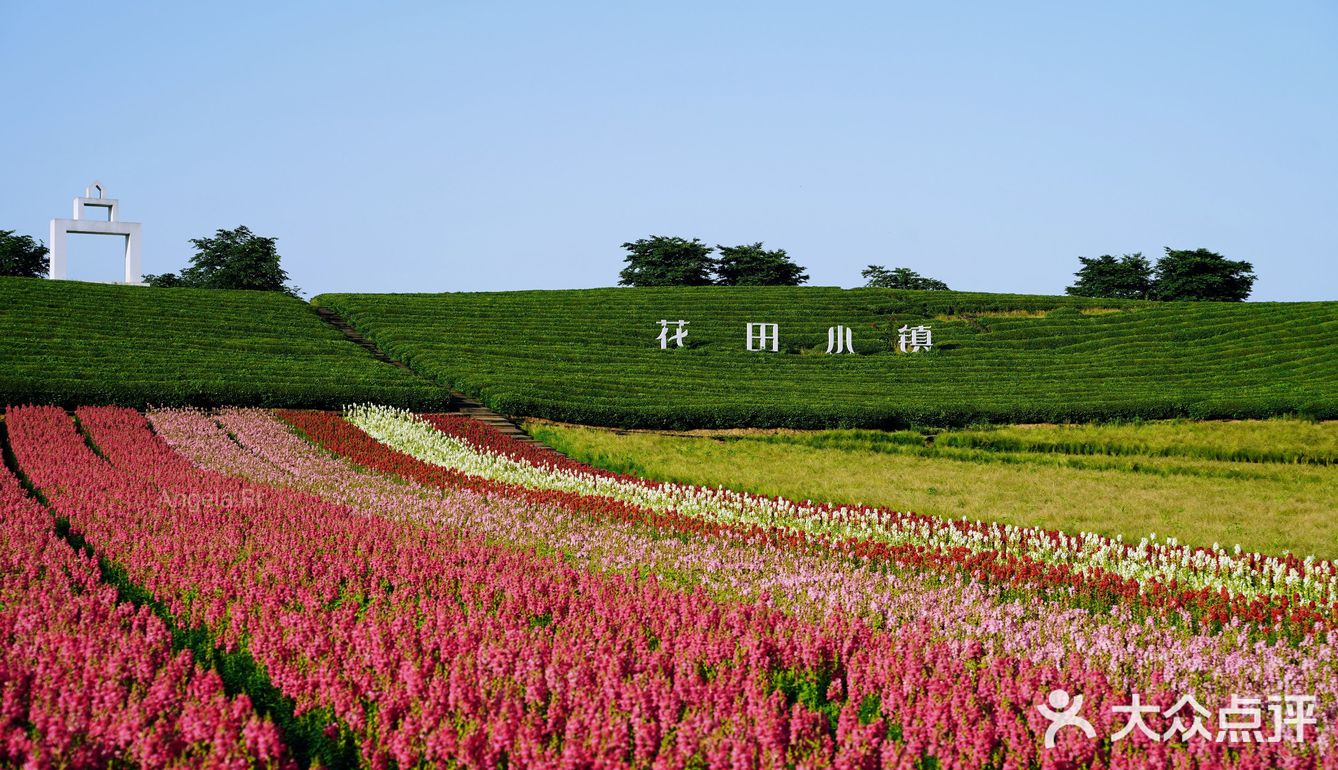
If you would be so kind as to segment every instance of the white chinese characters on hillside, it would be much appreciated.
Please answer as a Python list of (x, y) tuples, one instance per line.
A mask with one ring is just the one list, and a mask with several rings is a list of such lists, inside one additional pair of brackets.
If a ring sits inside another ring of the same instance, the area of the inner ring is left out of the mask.
[(671, 337), (669, 331), (670, 321), (663, 319), (658, 322), (661, 328), (659, 339), (661, 349), (668, 349), (670, 342), (675, 343), (677, 347), (683, 347), (685, 339), (688, 333), (685, 327), (691, 322), (684, 320), (679, 320), (675, 322), (677, 329)]
[[(779, 325), (775, 323), (747, 322), (746, 327), (746, 350), (756, 352), (779, 352)], [(933, 345), (931, 328), (923, 325), (903, 326), (899, 329), (899, 348), (902, 353), (928, 351)], [(839, 325), (828, 328), (826, 354), (854, 354), (853, 327)], [(662, 318), (658, 323), (660, 327), (660, 333), (657, 339), (662, 350), (672, 345), (682, 348), (688, 332), (685, 326), (691, 322), (685, 320), (671, 321)], [(671, 335), (670, 326), (675, 326), (676, 330)]]
[(903, 352), (918, 352), (922, 350), (927, 350), (932, 347), (932, 333), (930, 328), (922, 325), (913, 327), (903, 326), (899, 328), (899, 349)]
[(751, 323), (747, 323), (747, 351), (759, 351), (766, 350), (769, 342), (771, 352), (778, 352), (779, 337), (778, 330), (778, 324), (772, 323)]
[(826, 354), (854, 353), (853, 344), (853, 335), (852, 328), (840, 325), (829, 327), (827, 333), (828, 340)]
[[(85, 191), (84, 197), (73, 198), (73, 219), (52, 219), (50, 223), (50, 261), (49, 278), (58, 280), (68, 278), (68, 234), (112, 235), (125, 239), (124, 262), (124, 284), (142, 285), (140, 243), (141, 223), (120, 221), (118, 200), (103, 197), (105, 190), (100, 182), (94, 181)], [(89, 209), (97, 211), (105, 210), (106, 219), (88, 217)]]

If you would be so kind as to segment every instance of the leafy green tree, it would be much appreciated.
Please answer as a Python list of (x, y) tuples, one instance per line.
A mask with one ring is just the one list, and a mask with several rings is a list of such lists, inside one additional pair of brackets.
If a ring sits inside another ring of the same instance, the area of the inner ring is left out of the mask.
[(712, 275), (716, 261), (710, 256), (713, 249), (695, 238), (689, 241), (679, 237), (653, 236), (635, 241), (623, 243), (621, 247), (629, 252), (625, 259), (627, 265), (620, 273), (620, 284), (639, 287), (656, 286), (700, 286), (713, 284)]
[(256, 236), (244, 225), (231, 230), (219, 229), (212, 238), (190, 239), (196, 250), (189, 266), (178, 274), (172, 273), (145, 276), (146, 282), (155, 287), (182, 287), (279, 291), (296, 297), (300, 289), (288, 284), (288, 275), (281, 267), (276, 245), (277, 238)]
[(1094, 258), (1078, 257), (1082, 266), (1075, 274), (1077, 281), (1066, 289), (1066, 294), (1074, 296), (1131, 299), (1148, 299), (1152, 292), (1152, 265), (1140, 252), (1117, 257), (1107, 254)]
[(870, 265), (860, 273), (866, 280), (865, 287), (922, 290), (935, 290), (946, 291), (950, 288), (942, 281), (922, 276), (909, 268), (899, 267), (889, 270), (879, 265)]
[(1168, 247), (1156, 266), (1153, 292), (1155, 299), (1168, 300), (1220, 301), (1242, 301), (1250, 295), (1256, 277), (1249, 262), (1228, 260), (1221, 255), (1202, 248), (1193, 250), (1173, 250)]
[(809, 280), (806, 271), (791, 260), (783, 249), (765, 250), (762, 242), (729, 247), (717, 245), (720, 256), (716, 263), (717, 284), (727, 286), (755, 286), (774, 285), (797, 286)]
[(49, 270), (48, 248), (28, 235), (15, 235), (13, 230), (0, 230), (0, 275), (5, 276), (30, 277), (45, 277)]

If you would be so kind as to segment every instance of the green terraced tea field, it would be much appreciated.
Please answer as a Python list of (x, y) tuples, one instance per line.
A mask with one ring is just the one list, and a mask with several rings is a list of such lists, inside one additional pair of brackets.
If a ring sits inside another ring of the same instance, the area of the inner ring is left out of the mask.
[[(422, 374), (478, 397), (498, 411), (572, 422), (627, 427), (897, 427), (907, 425), (962, 425), (974, 422), (1049, 422), (1171, 417), (1242, 418), (1294, 413), (1323, 418), (1338, 417), (1338, 303), (1158, 303), (1059, 297), (805, 287), (709, 287), (452, 294), (321, 295), (313, 302), (333, 308), (388, 353)], [(902, 354), (891, 349), (897, 327), (930, 325), (936, 346), (929, 352)], [(780, 352), (749, 352), (744, 341), (748, 322), (778, 323)], [(689, 321), (686, 348), (659, 349), (660, 319)], [(852, 327), (856, 355), (826, 355), (827, 329), (838, 324)]]
[(406, 371), (378, 361), (324, 322), (302, 301), (271, 292), (162, 289), (0, 277), (0, 403), (207, 405), (219, 404), (336, 407), (351, 401), (370, 400), (427, 406), (441, 403), (448, 397), (442, 389)]

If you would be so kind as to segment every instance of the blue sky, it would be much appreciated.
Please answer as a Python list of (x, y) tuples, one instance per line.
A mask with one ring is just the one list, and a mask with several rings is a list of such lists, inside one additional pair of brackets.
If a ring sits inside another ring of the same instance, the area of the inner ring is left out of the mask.
[[(1338, 6), (1330, 2), (894, 3), (273, 3), (59, 3), (6, 0), (0, 7), (0, 78), (8, 110), (0, 126), (0, 227), (44, 238), (50, 217), (67, 216), (71, 198), (97, 177), (122, 201), (123, 218), (144, 223), (146, 273), (180, 269), (192, 253), (186, 240), (241, 224), (278, 239), (285, 266), (304, 291), (442, 291), (605, 286), (616, 284), (624, 241), (657, 233), (728, 244), (758, 241), (787, 250), (818, 285), (858, 286), (864, 265), (906, 266), (965, 290), (1061, 294), (1082, 255), (1204, 247), (1255, 263), (1258, 300), (1338, 300)], [(115, 245), (84, 235), (72, 244), (73, 277), (112, 279), (117, 273)]]

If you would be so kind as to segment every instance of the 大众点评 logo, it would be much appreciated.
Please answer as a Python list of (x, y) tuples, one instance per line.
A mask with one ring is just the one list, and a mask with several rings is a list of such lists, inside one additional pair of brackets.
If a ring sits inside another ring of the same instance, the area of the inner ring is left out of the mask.
[[(1307, 740), (1305, 727), (1318, 725), (1315, 715), (1316, 697), (1309, 695), (1273, 695), (1266, 698), (1232, 696), (1228, 705), (1217, 710), (1216, 720), (1212, 720), (1213, 714), (1191, 695), (1184, 695), (1164, 711), (1155, 705), (1142, 703), (1139, 695), (1135, 693), (1128, 704), (1110, 707), (1111, 714), (1126, 715), (1124, 727), (1109, 736), (1113, 742), (1122, 740), (1137, 730), (1152, 741), (1189, 740), (1193, 739), (1229, 743), (1275, 743), (1285, 741), (1303, 742)], [(1044, 747), (1054, 748), (1056, 735), (1064, 728), (1078, 729), (1088, 738), (1096, 738), (1097, 730), (1082, 714), (1083, 698), (1081, 694), (1072, 696), (1062, 688), (1049, 692), (1045, 702), (1035, 707), (1050, 723), (1044, 735)], [(1148, 717), (1170, 720), (1163, 729), (1158, 730), (1148, 724)]]

